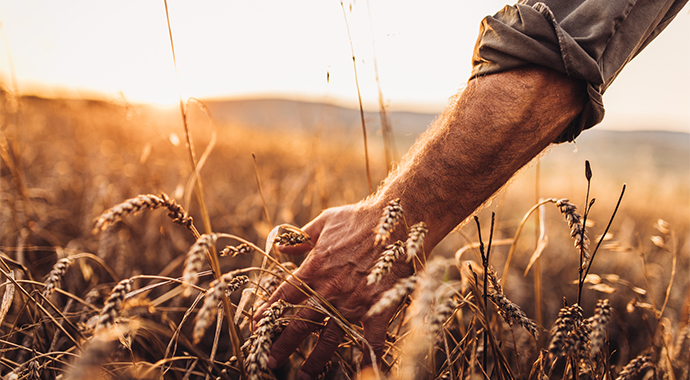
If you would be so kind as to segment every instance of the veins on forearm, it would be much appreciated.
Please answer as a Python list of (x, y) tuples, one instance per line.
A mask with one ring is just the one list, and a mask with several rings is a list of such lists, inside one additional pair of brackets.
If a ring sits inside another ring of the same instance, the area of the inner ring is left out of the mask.
[(406, 210), (406, 214), (414, 220), (408, 222), (426, 221), (430, 228), (430, 234), (435, 229), (439, 230), (431, 241), (438, 240), (471, 213), (508, 181), (516, 171), (526, 164), (560, 134), (580, 111), (584, 103), (582, 84), (561, 74), (538, 68), (523, 69), (472, 80), (464, 91), (432, 126), (418, 140), (403, 160), (398, 169), (387, 178), (377, 195), (371, 199), (377, 203), (385, 202), (390, 198), (400, 197)]

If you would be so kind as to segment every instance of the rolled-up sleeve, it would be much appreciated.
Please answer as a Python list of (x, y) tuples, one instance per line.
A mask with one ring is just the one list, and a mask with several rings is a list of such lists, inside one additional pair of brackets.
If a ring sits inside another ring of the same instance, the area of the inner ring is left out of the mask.
[(559, 71), (588, 83), (587, 89), (589, 100), (582, 112), (555, 142), (573, 141), (582, 131), (600, 123), (604, 116), (602, 95), (624, 66), (657, 36), (679, 12), (688, 0), (552, 0), (532, 1), (526, 0), (512, 6), (507, 6), (493, 16), (486, 17), (481, 23), (479, 36), (474, 50), (472, 78), (514, 69), (526, 65), (539, 65)]

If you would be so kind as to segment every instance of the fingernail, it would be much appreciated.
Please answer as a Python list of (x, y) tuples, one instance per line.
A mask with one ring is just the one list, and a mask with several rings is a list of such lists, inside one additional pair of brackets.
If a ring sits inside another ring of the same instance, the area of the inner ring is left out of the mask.
[(308, 374), (304, 372), (300, 371), (299, 374), (299, 379), (302, 380), (310, 380), (312, 379), (311, 375)]
[(268, 368), (273, 369), (275, 369), (277, 366), (277, 362), (275, 358), (271, 356), (269, 356), (267, 364)]

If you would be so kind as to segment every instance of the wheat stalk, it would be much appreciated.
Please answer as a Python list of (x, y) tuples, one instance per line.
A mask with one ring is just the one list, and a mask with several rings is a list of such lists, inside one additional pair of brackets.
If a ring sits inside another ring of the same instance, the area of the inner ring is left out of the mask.
[(276, 322), (288, 305), (284, 301), (280, 300), (271, 305), (268, 309), (264, 311), (262, 319), (257, 324), (252, 343), (249, 349), (249, 353), (246, 357), (246, 371), (249, 379), (254, 380), (261, 379), (263, 374), (268, 370), (267, 366), (270, 349), (272, 342), (272, 338), (275, 334), (274, 330), (280, 325)]
[(392, 267), (394, 262), (405, 253), (402, 241), (398, 241), (395, 243), (387, 246), (367, 277), (367, 285), (371, 285), (379, 282), (384, 274), (388, 273)]
[(617, 380), (630, 380), (634, 378), (639, 373), (645, 369), (651, 368), (654, 366), (649, 357), (645, 355), (640, 355), (629, 362), (621, 371), (616, 379)]
[(606, 326), (610, 319), (611, 313), (610, 303), (608, 299), (600, 300), (597, 303), (594, 316), (591, 319), (590, 325), (591, 329), (590, 337), (591, 355), (596, 356), (601, 350), (604, 344), (606, 332)]
[(402, 379), (412, 379), (419, 378), (415, 367), (417, 361), (423, 354), (429, 350), (433, 342), (433, 337), (429, 333), (429, 329), (427, 323), (430, 317), (430, 313), (434, 310), (434, 302), (436, 298), (436, 291), (441, 283), (440, 279), (445, 271), (444, 259), (435, 259), (427, 263), (426, 269), (419, 276), (417, 288), (413, 296), (413, 300), (409, 308), (409, 325), (412, 330), (403, 347), (403, 357), (401, 360), (402, 370), (401, 368)]
[(580, 343), (580, 336), (578, 333), (583, 318), (582, 309), (579, 305), (576, 304), (560, 309), (558, 316), (551, 331), (552, 338), (548, 349), (551, 357), (553, 358), (573, 352)]
[(184, 265), (183, 276), (183, 280), (185, 284), (185, 289), (182, 296), (188, 297), (191, 293), (192, 288), (191, 285), (196, 285), (198, 282), (198, 274), (201, 270), (205, 259), (206, 252), (211, 251), (217, 240), (217, 234), (205, 234), (200, 236), (187, 253)]
[(584, 226), (581, 219), (581, 216), (576, 212), (577, 208), (574, 204), (570, 203), (568, 199), (563, 198), (555, 202), (560, 211), (564, 216), (571, 230), (570, 235), (574, 240), (574, 246), (583, 252), (586, 260), (583, 261), (583, 266), (586, 266), (586, 261), (590, 258), (589, 253), (589, 240), (584, 231)]
[(205, 295), (204, 302), (197, 316), (193, 331), (193, 341), (196, 345), (200, 341), (204, 334), (215, 318), (223, 294), (229, 297), (231, 294), (249, 281), (248, 276), (239, 276), (235, 277), (232, 273), (227, 273), (211, 283), (209, 289)]
[(174, 223), (182, 225), (189, 229), (192, 229), (193, 220), (179, 204), (169, 198), (164, 192), (158, 196), (151, 194), (141, 195), (127, 200), (107, 210), (97, 218), (93, 232), (103, 231), (115, 223), (121, 220), (123, 216), (135, 213), (145, 208), (154, 210), (163, 207), (168, 209), (168, 216), (172, 219)]
[(451, 316), (455, 311), (459, 305), (457, 301), (451, 297), (449, 297), (444, 301), (436, 305), (433, 309), (430, 320), (428, 326), (428, 332), (430, 337), (436, 337), (436, 336), (446, 322)]
[(489, 267), (486, 272), (490, 283), (494, 291), (488, 294), (489, 299), (497, 306), (499, 315), (511, 326), (516, 322), (528, 331), (532, 336), (536, 338), (538, 334), (538, 328), (536, 323), (529, 318), (527, 316), (518, 305), (509, 300), (502, 291), (500, 281), (493, 267)]
[(383, 244), (390, 236), (394, 229), (400, 221), (403, 214), (403, 210), (400, 204), (400, 200), (399, 198), (391, 200), (388, 205), (384, 208), (383, 215), (375, 230), (375, 240), (374, 245)]
[(407, 255), (407, 262), (413, 259), (417, 254), (423, 250), (423, 244), (424, 238), (428, 232), (427, 225), (423, 222), (419, 222), (411, 227), (408, 236), (406, 243)]
[(114, 324), (119, 314), (120, 309), (126, 296), (131, 290), (131, 279), (124, 279), (119, 282), (112, 290), (101, 311), (99, 316), (97, 325), (95, 329), (97, 333), (101, 328), (106, 328)]
[(511, 301), (502, 293), (489, 293), (489, 298), (498, 308), (499, 314), (511, 327), (515, 321), (524, 328), (535, 338), (538, 336), (538, 328), (536, 323), (526, 316), (519, 306)]
[(369, 310), (366, 315), (368, 317), (378, 314), (389, 308), (398, 304), (404, 297), (412, 292), (416, 287), (418, 277), (415, 275), (408, 277), (401, 280), (390, 289), (384, 292), (381, 297)]
[(254, 310), (260, 308), (273, 293), (282, 282), (287, 275), (297, 269), (296, 265), (290, 262), (286, 262), (280, 267), (273, 267), (269, 275), (260, 277), (260, 281), (257, 287), (252, 292), (256, 294), (261, 294), (256, 299), (253, 306)]
[(219, 253), (220, 256), (229, 256), (234, 257), (238, 256), (245, 255), (252, 252), (253, 248), (249, 245), (245, 243), (241, 243), (235, 247), (234, 246), (226, 245)]
[(46, 298), (50, 296), (54, 292), (57, 287), (59, 287), (60, 281), (65, 274), (69, 267), (72, 263), (72, 259), (68, 257), (58, 260), (55, 264), (49, 274), (44, 284), (44, 288), (42, 294)]
[(279, 245), (288, 246), (297, 245), (308, 241), (308, 237), (300, 233), (293, 231), (287, 231), (277, 236), (274, 240), (275, 243)]

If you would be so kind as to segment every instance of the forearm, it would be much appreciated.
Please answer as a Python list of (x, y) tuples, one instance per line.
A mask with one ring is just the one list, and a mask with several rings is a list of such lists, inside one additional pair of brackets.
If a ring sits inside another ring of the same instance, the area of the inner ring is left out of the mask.
[[(393, 307), (373, 316), (365, 315), (375, 301), (401, 278), (410, 276), (415, 268), (401, 259), (374, 285), (367, 279), (382, 248), (374, 249), (373, 229), (381, 216), (381, 211), (390, 200), (400, 197), (408, 225), (423, 221), (430, 227), (424, 246), (427, 256), (440, 240), (495, 192), (521, 167), (535, 156), (562, 132), (583, 107), (585, 94), (583, 85), (562, 75), (543, 69), (530, 68), (485, 77), (471, 81), (467, 88), (435, 125), (419, 139), (398, 168), (386, 180), (375, 195), (355, 205), (347, 205), (326, 210), (302, 229), (311, 237), (312, 245), (303, 244), (282, 249), (284, 253), (301, 253), (312, 250), (294, 275), (338, 309), (341, 315), (352, 321), (362, 321), (364, 336), (378, 358), (382, 356), (389, 321), (395, 312)], [(325, 316), (309, 308), (302, 308), (274, 344), (268, 362), (269, 368), (276, 368), (286, 361), (299, 344), (317, 325), (308, 321), (322, 321)], [(345, 333), (331, 318), (321, 332), (318, 343), (303, 365), (302, 374), (315, 377), (337, 348)], [(291, 283), (283, 283), (254, 315), (254, 320), (258, 322), (267, 306), (279, 299), (295, 305), (305, 300), (305, 294)], [(405, 232), (400, 227), (391, 239), (404, 239)]]
[(509, 180), (512, 175), (550, 144), (581, 111), (586, 99), (584, 83), (548, 69), (532, 67), (474, 79), (432, 127), (420, 137), (398, 168), (386, 180), (375, 196), (364, 202), (379, 206), (400, 197), (409, 225), (423, 220), (430, 229), (425, 243), (427, 254), (445, 236)]

